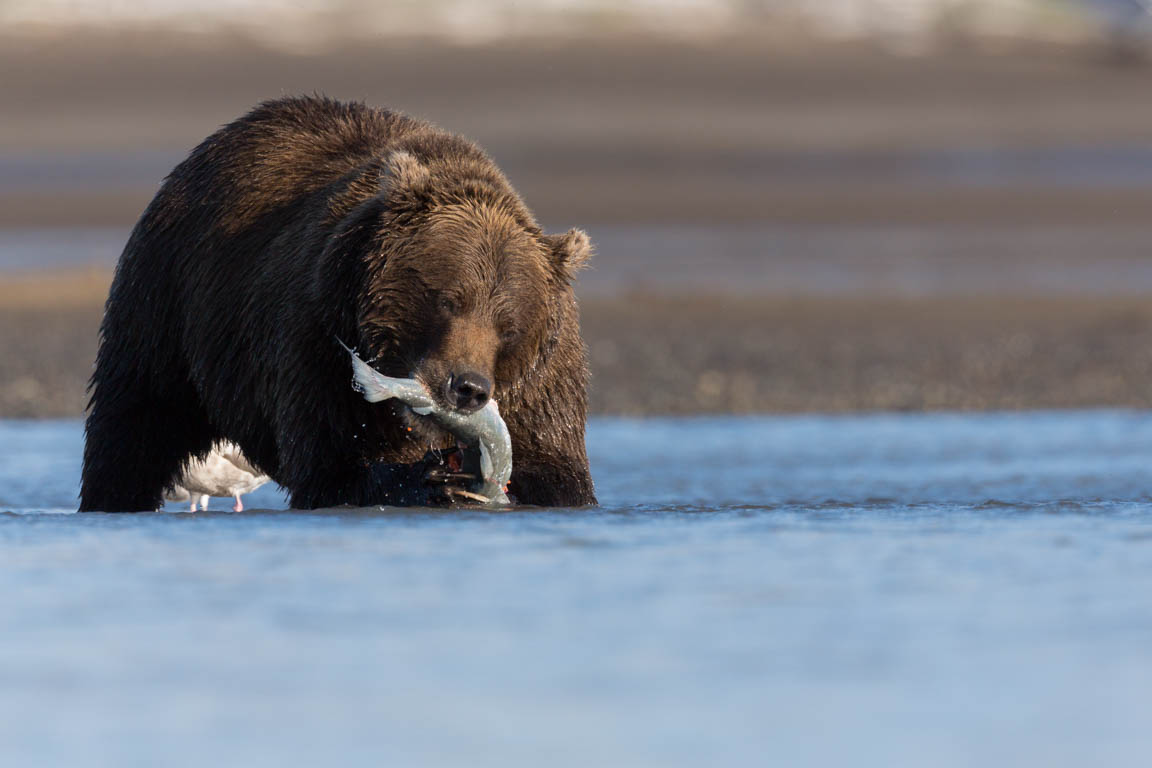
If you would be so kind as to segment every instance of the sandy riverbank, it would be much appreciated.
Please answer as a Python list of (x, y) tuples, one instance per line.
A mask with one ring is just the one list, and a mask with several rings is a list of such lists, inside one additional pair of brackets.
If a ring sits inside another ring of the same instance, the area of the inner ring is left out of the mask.
[[(1152, 297), (936, 297), (919, 299), (656, 296), (596, 296), (583, 301), (584, 329), (593, 364), (592, 411), (623, 414), (953, 409), (1055, 408), (1101, 406), (1152, 407)], [(0, 291), (0, 417), (78, 417), (83, 410), (85, 385), (95, 354), (97, 330), (108, 277), (105, 273), (76, 272), (3, 281)]]
[[(907, 57), (846, 45), (817, 50), (673, 45), (646, 40), (465, 46), (422, 41), (354, 44), (308, 56), (263, 49), (239, 38), (188, 39), (137, 34), (55, 39), (5, 39), (0, 48), (0, 104), (0, 226), (11, 232), (127, 231), (174, 163), (205, 135), (262, 99), (310, 90), (401, 108), (468, 135), (489, 149), (549, 229), (586, 226), (601, 247), (586, 280), (585, 329), (595, 372), (592, 407), (601, 414), (1150, 405), (1152, 310), (1143, 262), (1152, 233), (1151, 69), (1107, 67), (1089, 51), (1061, 48)], [(0, 273), (0, 416), (77, 416), (81, 413), (113, 247), (104, 242), (99, 271), (48, 272), (29, 279)], [(87, 264), (83, 237), (71, 252), (55, 253), (55, 267)], [(23, 251), (19, 269), (44, 266)]]

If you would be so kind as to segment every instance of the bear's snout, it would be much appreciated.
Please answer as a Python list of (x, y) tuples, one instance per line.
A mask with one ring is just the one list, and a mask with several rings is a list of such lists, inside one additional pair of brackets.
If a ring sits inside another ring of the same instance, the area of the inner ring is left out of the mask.
[(449, 404), (461, 411), (468, 412), (474, 412), (484, 407), (490, 398), (491, 392), (491, 383), (485, 376), (473, 371), (450, 375), (446, 383), (446, 398)]

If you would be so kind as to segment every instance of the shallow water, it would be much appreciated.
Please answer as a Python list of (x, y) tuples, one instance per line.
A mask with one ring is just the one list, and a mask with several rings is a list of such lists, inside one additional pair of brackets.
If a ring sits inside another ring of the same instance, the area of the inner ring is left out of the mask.
[(251, 495), (247, 504), (281, 512), (73, 516), (81, 436), (76, 422), (0, 422), (0, 743), (0, 756), (10, 765), (280, 765), (348, 764), (524, 766), (793, 764), (914, 765), (1147, 765), (1152, 753), (1152, 413), (1090, 411), (1057, 413), (829, 416), (592, 422), (588, 444), (603, 506), (598, 509), (506, 512), (390, 510), (289, 513), (274, 488)]

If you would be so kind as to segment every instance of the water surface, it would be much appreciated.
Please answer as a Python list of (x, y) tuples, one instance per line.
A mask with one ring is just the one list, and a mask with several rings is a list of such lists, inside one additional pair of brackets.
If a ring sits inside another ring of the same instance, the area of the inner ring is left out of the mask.
[(252, 513), (75, 515), (81, 432), (77, 422), (0, 422), (0, 758), (12, 765), (276, 765), (354, 764), (519, 766), (844, 764), (863, 765), (1147, 765), (1152, 749), (1152, 414), (1089, 410), (1065, 413), (826, 416), (635, 421), (602, 419), (590, 424), (589, 447), (602, 504), (598, 509), (506, 512), (394, 510), (287, 511), (275, 488), (248, 497)]

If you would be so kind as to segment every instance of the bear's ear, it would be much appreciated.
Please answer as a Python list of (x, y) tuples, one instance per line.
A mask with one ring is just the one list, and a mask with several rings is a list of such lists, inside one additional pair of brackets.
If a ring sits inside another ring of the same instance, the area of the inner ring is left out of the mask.
[(545, 242), (551, 247), (554, 265), (560, 278), (564, 282), (570, 282), (578, 271), (585, 267), (592, 252), (592, 248), (589, 237), (584, 231), (574, 228), (565, 233), (557, 235), (544, 235)]
[(384, 164), (384, 172), (381, 177), (382, 192), (395, 191), (417, 191), (426, 187), (430, 178), (430, 170), (408, 151), (398, 150), (388, 154)]

